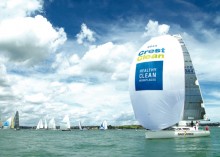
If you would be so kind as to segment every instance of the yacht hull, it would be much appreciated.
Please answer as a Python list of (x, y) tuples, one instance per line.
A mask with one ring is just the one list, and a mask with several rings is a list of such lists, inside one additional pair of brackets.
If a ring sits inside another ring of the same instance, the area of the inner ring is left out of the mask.
[(175, 130), (162, 130), (160, 131), (148, 131), (145, 133), (145, 137), (148, 139), (156, 139), (173, 138), (186, 138), (203, 137), (210, 136), (210, 131), (208, 130), (191, 130), (187, 131), (183, 130), (185, 131)]

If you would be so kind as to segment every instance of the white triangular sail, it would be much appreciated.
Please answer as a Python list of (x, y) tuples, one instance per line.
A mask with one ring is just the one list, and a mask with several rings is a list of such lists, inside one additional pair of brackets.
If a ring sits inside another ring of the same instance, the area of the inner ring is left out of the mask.
[(47, 121), (45, 117), (44, 122), (44, 129), (48, 129)]
[(176, 38), (167, 34), (162, 36), (153, 38), (149, 41), (144, 44), (137, 53), (133, 62), (130, 69), (129, 86), (130, 95), (134, 112), (136, 118), (140, 123), (144, 127), (151, 130), (160, 130), (168, 127), (173, 125), (181, 120), (183, 115), (185, 92), (185, 78), (184, 71), (185, 73), (183, 55), (181, 46)]
[(43, 129), (44, 128), (42, 119), (40, 119), (37, 125), (36, 130), (41, 129)]
[(79, 130), (83, 130), (81, 125), (81, 121), (80, 120), (78, 126), (79, 124)]
[(48, 128), (54, 130), (56, 129), (55, 119), (53, 118), (49, 121)]
[(61, 123), (60, 129), (63, 130), (70, 130), (70, 122), (69, 117), (67, 114), (63, 119)]

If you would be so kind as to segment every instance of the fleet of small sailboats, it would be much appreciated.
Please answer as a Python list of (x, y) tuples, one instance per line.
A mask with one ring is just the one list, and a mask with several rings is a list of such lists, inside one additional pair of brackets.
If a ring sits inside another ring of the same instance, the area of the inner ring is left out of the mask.
[[(39, 120), (36, 127), (36, 130), (56, 130), (58, 129), (64, 131), (71, 131), (70, 120), (68, 115), (65, 115), (61, 122), (60, 121), (60, 126), (56, 126), (56, 123), (54, 118), (51, 118), (49, 121), (49, 123), (47, 123), (47, 119), (46, 118), (42, 119)], [(20, 130), (19, 121), (19, 113), (20, 112), (16, 111), (15, 116), (12, 116), (7, 119), (7, 120), (3, 122), (5, 123), (1, 123), (1, 118), (0, 120), (0, 124), (2, 124), (2, 126), (0, 126), (0, 129), (9, 129)], [(100, 127), (101, 130), (105, 130), (109, 127), (107, 127), (107, 123), (105, 120)], [(81, 122), (80, 120), (78, 124), (79, 130), (89, 130), (85, 127), (82, 127)]]
[(146, 134), (146, 138), (152, 139), (155, 138), (177, 138), (209, 136), (210, 132), (207, 127), (206, 130), (195, 129), (193, 126), (189, 126), (189, 123), (201, 120), (207, 120), (205, 113), (205, 110), (201, 93), (196, 74), (188, 51), (180, 35), (162, 35), (164, 36), (154, 37), (143, 45), (137, 53), (131, 67), (129, 78), (129, 88), (131, 100), (136, 119), (147, 129)]

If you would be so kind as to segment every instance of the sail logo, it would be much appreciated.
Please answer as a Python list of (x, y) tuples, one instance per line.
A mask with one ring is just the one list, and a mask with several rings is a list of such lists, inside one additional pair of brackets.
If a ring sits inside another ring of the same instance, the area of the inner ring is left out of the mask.
[(9, 126), (9, 122), (8, 121), (4, 122), (3, 126), (4, 125), (5, 126)]
[(135, 83), (135, 87), (136, 91), (143, 90), (162, 90), (163, 88), (163, 77), (162, 79), (163, 73), (163, 61), (151, 61), (153, 62), (148, 62), (140, 63), (136, 65)]
[(162, 59), (164, 58), (165, 48), (158, 48), (154, 49), (151, 49), (143, 50), (138, 53), (137, 61), (140, 61), (152, 59)]

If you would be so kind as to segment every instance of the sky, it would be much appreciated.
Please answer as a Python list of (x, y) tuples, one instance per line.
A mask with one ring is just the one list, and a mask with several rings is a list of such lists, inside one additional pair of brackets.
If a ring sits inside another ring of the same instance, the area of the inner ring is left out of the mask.
[(220, 61), (220, 53), (219, 49), (220, 37), (220, 0), (157, 0), (153, 1), (147, 0), (61, 0), (0, 0), (0, 110), (2, 121), (6, 120), (18, 110), (20, 114), (20, 125), (35, 126), (41, 117), (48, 119), (54, 118), (58, 126), (64, 115), (69, 115), (72, 125), (78, 125), (79, 120), (84, 125), (100, 125), (102, 121), (107, 120), (108, 125), (120, 125), (139, 124), (135, 119), (129, 95), (128, 86), (129, 71), (134, 55), (143, 44), (153, 37), (163, 34), (180, 34), (189, 50), (197, 75), (204, 100), (207, 116), (214, 122), (220, 121), (220, 90)]

